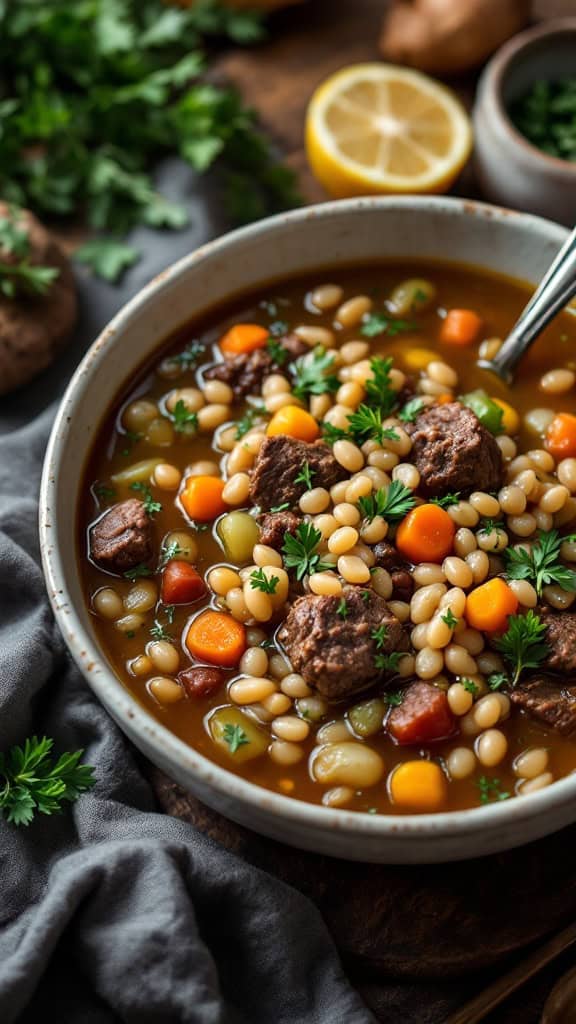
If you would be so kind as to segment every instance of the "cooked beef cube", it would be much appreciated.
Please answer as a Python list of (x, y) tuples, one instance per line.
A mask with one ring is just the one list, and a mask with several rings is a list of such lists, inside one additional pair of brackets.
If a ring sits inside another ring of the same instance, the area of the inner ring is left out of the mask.
[(183, 670), (179, 673), (177, 678), (183, 687), (187, 696), (193, 699), (203, 698), (211, 696), (220, 688), (225, 684), (226, 676), (222, 669), (205, 667), (195, 667)]
[(303, 518), (295, 513), (288, 510), (277, 512), (265, 513), (259, 518), (260, 532), (260, 543), (268, 546), (280, 551), (284, 543), (285, 532), (294, 535)]
[(393, 545), (387, 541), (383, 541), (376, 544), (373, 550), (376, 560), (376, 565), (385, 569), (391, 575), (393, 586), (392, 598), (409, 603), (413, 593), (414, 585), (408, 564)]
[(550, 648), (550, 652), (542, 667), (565, 675), (576, 676), (576, 613), (565, 611), (556, 612), (546, 607), (538, 609), (539, 618), (547, 625), (545, 641)]
[[(390, 611), (385, 601), (373, 591), (354, 587), (345, 587), (343, 598), (336, 596), (304, 595), (294, 603), (278, 635), (295, 670), (302, 675), (308, 684), (329, 700), (340, 700), (355, 692), (365, 689), (380, 679), (385, 678), (385, 674), (375, 663), (379, 654), (384, 655), (408, 649), (408, 638), (401, 623)], [(384, 643), (379, 645), (372, 633), (385, 626)], [(346, 603), (346, 618), (338, 613), (343, 599)]]
[(426, 743), (444, 738), (452, 734), (455, 727), (455, 719), (450, 710), (446, 693), (429, 683), (417, 681), (411, 684), (403, 693), (402, 703), (392, 709), (387, 722), (388, 730), (397, 743), (402, 745)]
[(576, 680), (564, 680), (552, 676), (538, 675), (518, 684), (515, 688), (509, 691), (510, 700), (515, 706), (525, 710), (537, 719), (556, 730), (563, 735), (572, 738), (576, 737)]
[(290, 363), (307, 352), (310, 348), (294, 334), (290, 334), (278, 340), (279, 345), (287, 352), (287, 360), (281, 364), (275, 361), (267, 348), (261, 348), (247, 354), (241, 354), (229, 357), (207, 370), (204, 375), (206, 379), (223, 381), (231, 386), (234, 392), (235, 398), (239, 400), (249, 395), (260, 394), (264, 378), (276, 372), (285, 371)]
[(265, 510), (287, 503), (292, 508), (297, 506), (298, 500), (306, 489), (305, 483), (294, 483), (304, 463), (307, 462), (312, 472), (312, 487), (323, 487), (329, 490), (334, 484), (346, 477), (346, 470), (339, 465), (328, 446), (322, 441), (308, 443), (283, 435), (279, 435), (266, 438), (259, 451), (252, 474), (251, 500)]
[(143, 502), (136, 499), (129, 499), (113, 506), (95, 523), (90, 532), (90, 556), (102, 568), (116, 574), (121, 574), (142, 563), (147, 563), (153, 555), (153, 533), (151, 520), (145, 511)]
[(493, 436), (482, 424), (473, 411), (457, 402), (452, 402), (433, 406), (421, 413), (413, 424), (406, 424), (406, 428), (412, 439), (411, 460), (422, 475), (419, 490), (423, 496), (436, 496), (451, 492), (469, 493), (474, 490), (495, 491), (501, 486), (503, 479), (503, 463), (500, 450)]

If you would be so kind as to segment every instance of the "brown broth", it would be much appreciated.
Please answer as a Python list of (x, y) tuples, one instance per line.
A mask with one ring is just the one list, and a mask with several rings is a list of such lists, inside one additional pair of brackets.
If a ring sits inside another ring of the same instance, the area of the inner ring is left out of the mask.
[[(212, 361), (210, 346), (237, 320), (257, 321), (265, 325), (280, 318), (292, 328), (302, 323), (331, 326), (333, 312), (311, 315), (304, 307), (306, 292), (326, 280), (342, 285), (345, 298), (369, 293), (379, 310), (393, 287), (404, 279), (416, 276), (432, 281), (438, 292), (432, 308), (416, 315), (418, 329), (389, 339), (385, 336), (372, 339), (370, 354), (391, 354), (401, 370), (406, 350), (416, 347), (432, 348), (459, 373), (459, 394), (483, 386), (489, 394), (507, 400), (521, 415), (535, 406), (574, 411), (574, 395), (546, 396), (537, 386), (543, 371), (557, 367), (576, 368), (570, 343), (576, 341), (576, 317), (563, 313), (543, 335), (522, 365), (521, 379), (511, 389), (476, 367), (477, 345), (471, 349), (440, 345), (436, 341), (440, 322), (436, 309), (471, 308), (480, 312), (484, 322), (482, 337), (505, 337), (529, 297), (529, 288), (521, 283), (471, 268), (440, 264), (390, 263), (348, 269), (322, 270), (301, 280), (273, 283), (256, 294), (235, 299), (226, 309), (180, 328), (174, 335), (159, 342), (157, 357), (120, 390), (118, 399), (106, 413), (86, 469), (82, 503), (79, 512), (79, 563), (87, 599), (102, 586), (113, 586), (123, 597), (133, 584), (102, 572), (86, 558), (86, 533), (88, 525), (113, 501), (135, 496), (129, 489), (119, 492), (115, 499), (99, 503), (94, 494), (94, 484), (108, 484), (110, 475), (138, 460), (160, 456), (182, 469), (197, 459), (221, 460), (223, 452), (215, 452), (211, 435), (188, 440), (176, 434), (174, 443), (165, 448), (153, 447), (142, 440), (133, 444), (117, 430), (125, 405), (140, 395), (158, 401), (174, 387), (195, 385), (195, 372), (187, 372), (175, 382), (160, 379), (153, 370), (159, 359), (180, 351), (194, 337), (207, 346), (206, 361)], [(95, 626), (103, 651), (117, 675), (138, 702), (171, 731), (208, 758), (262, 786), (313, 803), (320, 803), (326, 788), (311, 778), (306, 755), (300, 763), (284, 769), (265, 755), (239, 766), (216, 748), (205, 728), (205, 719), (213, 709), (227, 702), (225, 692), (204, 700), (185, 700), (163, 708), (147, 691), (145, 681), (132, 676), (126, 664), (143, 652), (155, 612), (151, 611), (146, 626), (130, 639), (115, 631), (113, 624), (95, 617)], [(479, 767), (471, 779), (449, 782), (447, 810), (479, 805), (478, 776), (498, 777), (503, 789), (513, 793), (517, 780), (510, 767), (515, 756), (530, 746), (546, 746), (550, 751), (550, 768), (556, 779), (576, 769), (576, 746), (515, 710), (503, 726), (510, 746), (504, 762), (493, 770)], [(157, 545), (170, 530), (190, 528), (173, 502), (174, 494), (155, 490), (153, 495), (163, 502), (163, 510), (154, 517)], [(350, 805), (355, 810), (403, 813), (389, 801), (384, 782), (356, 794)], [(398, 762), (420, 756), (418, 749), (396, 746), (385, 733), (370, 738), (367, 743), (383, 755), (388, 772)], [(225, 563), (224, 553), (210, 529), (198, 535), (201, 551), (197, 567), (204, 575), (212, 565)], [(177, 607), (173, 625), (168, 627), (177, 642), (201, 605)], [(453, 739), (430, 745), (428, 755), (443, 759), (453, 747), (473, 742), (457, 735)], [(370, 691), (334, 708), (322, 722), (341, 716), (343, 709), (370, 696)], [(522, 430), (519, 451), (540, 446), (539, 438)], [(179, 668), (189, 667), (190, 659), (182, 641)], [(314, 748), (314, 729), (304, 744), (307, 754)], [(342, 342), (359, 336), (357, 330), (341, 332)], [(234, 406), (234, 419), (241, 418), (243, 406)], [(274, 302), (277, 312), (267, 314), (266, 303)]]

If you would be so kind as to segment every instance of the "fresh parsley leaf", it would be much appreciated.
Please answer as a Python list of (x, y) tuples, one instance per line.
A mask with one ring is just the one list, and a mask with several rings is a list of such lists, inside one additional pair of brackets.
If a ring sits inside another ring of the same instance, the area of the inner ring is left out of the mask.
[(235, 754), (241, 746), (249, 744), (250, 741), (241, 726), (237, 724), (225, 723), (223, 730), (223, 739), (228, 745), (231, 754)]
[(179, 557), (183, 553), (183, 549), (179, 546), (177, 542), (173, 540), (167, 547), (162, 550), (158, 568), (161, 570), (166, 567), (169, 561)]
[(112, 500), (116, 497), (116, 493), (115, 489), (107, 486), (103, 484), (99, 484), (94, 487), (94, 492), (97, 498), (102, 501)]
[(182, 370), (186, 372), (193, 370), (205, 352), (205, 346), (194, 339), (180, 352), (174, 356), (174, 360), (179, 364)]
[(504, 673), (494, 673), (487, 677), (487, 684), (491, 690), (496, 691), (509, 684), (508, 676)]
[(290, 502), (285, 502), (281, 504), (270, 508), (270, 513), (276, 513), (284, 511), (290, 508)]
[(0, 292), (6, 297), (12, 299), (27, 295), (45, 296), (60, 272), (58, 268), (31, 263), (32, 253), (32, 246), (22, 210), (12, 205), (0, 215)]
[(305, 522), (296, 527), (295, 536), (285, 531), (282, 552), (284, 559), (284, 563), (287, 569), (293, 568), (296, 572), (296, 578), (301, 581), (306, 575), (332, 568), (332, 564), (322, 563), (320, 554), (316, 551), (323, 534), (309, 523)]
[(349, 428), (348, 436), (352, 436), (358, 445), (370, 439), (376, 440), (382, 446), (385, 440), (398, 440), (399, 436), (395, 428), (384, 428), (382, 421), (382, 411), (378, 408), (372, 408), (365, 404), (361, 404), (355, 412), (351, 413), (348, 418)]
[(398, 414), (398, 417), (402, 422), (413, 423), (417, 418), (425, 407), (425, 404), (421, 398), (416, 397), (409, 400)]
[(453, 493), (448, 493), (441, 497), (433, 497), (429, 499), (431, 504), (435, 504), (441, 508), (446, 509), (460, 502), (460, 492), (455, 492)]
[(392, 337), (402, 333), (415, 330), (418, 325), (414, 322), (403, 319), (396, 318), (385, 312), (369, 314), (365, 318), (360, 332), (367, 337), (375, 337), (384, 334)]
[(89, 240), (75, 251), (74, 256), (76, 261), (90, 268), (95, 275), (113, 284), (121, 278), (125, 271), (139, 261), (140, 255), (136, 248), (122, 241), (111, 238), (100, 237)]
[(389, 523), (394, 523), (405, 517), (416, 505), (416, 501), (411, 490), (399, 481), (395, 480), (386, 488), (380, 488), (367, 496), (358, 498), (358, 505), (364, 518), (371, 522), (378, 515), (383, 518)]
[(237, 422), (236, 427), (235, 439), (240, 440), (247, 433), (251, 430), (254, 425), (256, 420), (267, 414), (266, 408), (262, 405), (258, 405), (249, 407), (242, 418)]
[(141, 494), (145, 512), (149, 517), (153, 517), (157, 513), (162, 511), (162, 503), (155, 500), (149, 486), (142, 482), (135, 482), (130, 485), (130, 489)]
[(346, 600), (343, 596), (340, 600), (336, 610), (337, 615), (344, 620), (348, 618), (349, 611)]
[(351, 438), (348, 431), (335, 426), (328, 422), (324, 421), (320, 425), (321, 427), (323, 438), (328, 444), (333, 444), (338, 440)]
[(474, 697), (478, 695), (479, 691), (478, 685), (474, 683), (471, 679), (465, 678), (461, 678), (460, 681), (465, 690), (472, 694)]
[(287, 362), (289, 355), (287, 350), (276, 337), (271, 336), (266, 343), (266, 348), (273, 361), (278, 367), (282, 367)]
[(142, 563), (139, 564), (123, 573), (124, 577), (132, 582), (139, 578), (149, 577), (149, 576), (153, 575), (152, 571), (149, 567)]
[(163, 607), (165, 616), (167, 620), (170, 625), (174, 623), (175, 609), (175, 605), (164, 605)]
[(453, 613), (451, 609), (449, 608), (446, 613), (441, 616), (442, 620), (449, 628), (454, 629), (458, 623), (458, 619)]
[(390, 357), (375, 356), (370, 361), (370, 367), (372, 376), (367, 379), (365, 384), (366, 396), (366, 404), (378, 409), (382, 418), (389, 416), (396, 408), (398, 404), (398, 394), (392, 386), (390, 376), (394, 360)]
[[(269, 324), (268, 328), (270, 335), (274, 338), (283, 337), (288, 333), (289, 327), (288, 323), (282, 320), (276, 320)], [(285, 352), (285, 349), (282, 350)]]
[(523, 615), (511, 615), (508, 619), (508, 629), (499, 639), (495, 641), (494, 646), (509, 664), (513, 673), (510, 686), (514, 687), (517, 683), (523, 670), (531, 668), (537, 668), (549, 653), (549, 648), (544, 639), (546, 632), (546, 626), (533, 610), (529, 610)]
[(266, 594), (275, 594), (280, 577), (272, 576), (269, 579), (264, 572), (264, 569), (260, 567), (252, 572), (249, 577), (250, 581), (250, 585), (252, 589), (256, 589)]
[(158, 619), (155, 619), (154, 624), (150, 629), (150, 634), (156, 641), (169, 641), (174, 640), (172, 636)]
[(84, 751), (80, 750), (62, 754), (54, 764), (51, 755), (53, 740), (45, 736), (40, 739), (34, 736), (26, 740), (23, 747), (15, 746), (6, 754), (0, 754), (0, 814), (8, 822), (17, 826), (28, 826), (37, 812), (47, 815), (62, 813), (64, 801), (72, 802), (94, 785), (93, 768), (79, 763)]
[(402, 704), (404, 695), (402, 691), (397, 691), (395, 692), (387, 692), (382, 695), (383, 702), (390, 707), (397, 707)]
[(382, 624), (373, 630), (370, 635), (372, 639), (376, 642), (376, 646), (377, 650), (381, 650), (384, 646), (388, 638), (389, 630), (385, 624)]
[(573, 537), (561, 537), (556, 529), (548, 532), (539, 531), (537, 540), (528, 551), (525, 547), (507, 548), (502, 552), (506, 565), (506, 574), (509, 579), (525, 579), (532, 583), (539, 597), (541, 597), (544, 586), (555, 583), (568, 592), (576, 592), (576, 572), (563, 565), (559, 560), (562, 543)]
[(501, 789), (501, 781), (497, 778), (490, 778), (486, 776), (481, 776), (477, 781), (476, 785), (478, 786), (480, 794), (480, 803), (485, 804), (491, 802), (501, 801), (509, 798), (511, 794)]
[(483, 532), (487, 537), (498, 530), (503, 530), (505, 526), (504, 522), (499, 520), (495, 520), (491, 518), (484, 518), (477, 532)]
[(312, 488), (312, 478), (316, 475), (316, 471), (312, 468), (307, 460), (305, 460), (300, 471), (294, 480), (295, 484), (301, 483), (305, 485), (307, 491)]
[(325, 350), (322, 346), (317, 346), (313, 353), (303, 356), (290, 366), (294, 379), (293, 394), (300, 399), (304, 399), (310, 396), (336, 392), (341, 384), (335, 374), (330, 372), (334, 366), (334, 354)]
[(379, 670), (393, 673), (397, 672), (402, 655), (400, 652), (393, 652), (389, 654), (377, 654), (374, 659), (374, 665)]
[(188, 410), (187, 406), (183, 400), (179, 399), (176, 403), (172, 412), (174, 430), (179, 433), (184, 433), (188, 434), (197, 430), (198, 426), (198, 416), (196, 412)]

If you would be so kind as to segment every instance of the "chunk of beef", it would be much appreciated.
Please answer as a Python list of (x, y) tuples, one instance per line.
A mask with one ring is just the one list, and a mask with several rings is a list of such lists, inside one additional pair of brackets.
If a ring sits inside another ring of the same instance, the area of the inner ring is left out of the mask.
[(392, 598), (409, 603), (413, 593), (414, 585), (408, 564), (393, 545), (387, 541), (381, 541), (373, 548), (376, 561), (376, 565), (388, 571), (392, 579), (393, 589)]
[[(408, 650), (408, 638), (401, 623), (390, 611), (385, 601), (373, 591), (354, 587), (346, 587), (343, 595), (348, 613), (344, 619), (340, 613), (342, 599), (338, 596), (305, 595), (294, 602), (279, 635), (295, 671), (301, 674), (308, 684), (329, 700), (339, 700), (368, 687), (385, 676), (385, 672), (377, 666), (378, 656)], [(385, 626), (383, 644), (373, 638), (374, 631)]]
[(112, 506), (94, 525), (90, 531), (90, 556), (103, 569), (120, 575), (141, 563), (147, 563), (153, 555), (153, 532), (151, 520), (145, 511), (143, 503), (137, 499), (129, 499)]
[(538, 614), (540, 618), (546, 625), (545, 641), (551, 651), (543, 664), (543, 668), (566, 675), (576, 676), (576, 613), (565, 611), (556, 612), (546, 607), (538, 608)]
[(287, 361), (277, 362), (266, 348), (258, 349), (250, 353), (231, 356), (207, 370), (204, 375), (206, 379), (223, 381), (232, 387), (236, 399), (241, 399), (249, 395), (260, 394), (264, 378), (279, 371), (286, 372), (288, 365), (309, 350), (308, 346), (293, 333), (279, 339), (279, 344), (287, 353)]
[(537, 675), (519, 684), (508, 693), (512, 704), (526, 711), (541, 722), (570, 738), (576, 738), (576, 680), (564, 680), (545, 675)]
[(329, 447), (322, 441), (308, 443), (283, 435), (267, 437), (260, 448), (252, 473), (251, 500), (265, 510), (287, 503), (291, 507), (296, 507), (299, 499), (306, 489), (306, 484), (294, 482), (306, 461), (311, 469), (313, 486), (329, 489), (336, 483), (346, 477), (346, 470), (341, 467), (334, 457)]
[(413, 424), (406, 424), (406, 428), (412, 439), (411, 461), (415, 464), (421, 475), (420, 492), (425, 496), (435, 496), (450, 492), (468, 493), (474, 490), (495, 491), (501, 486), (503, 478), (503, 463), (500, 450), (493, 436), (482, 424), (473, 411), (457, 402), (451, 402), (446, 404), (433, 406), (421, 413)]
[(178, 680), (183, 687), (185, 692), (188, 697), (193, 699), (204, 698), (211, 696), (219, 689), (223, 686), (226, 680), (226, 674), (220, 669), (201, 666), (186, 669), (181, 671), (178, 675)]
[(455, 727), (455, 719), (450, 710), (446, 693), (427, 682), (418, 681), (409, 685), (403, 693), (402, 703), (392, 709), (387, 722), (388, 730), (397, 743), (402, 745), (426, 743), (444, 738), (452, 734)]
[(280, 551), (284, 543), (285, 532), (294, 535), (298, 527), (303, 520), (303, 517), (289, 510), (284, 510), (279, 512), (265, 513), (259, 518), (260, 532), (260, 543), (268, 546)]

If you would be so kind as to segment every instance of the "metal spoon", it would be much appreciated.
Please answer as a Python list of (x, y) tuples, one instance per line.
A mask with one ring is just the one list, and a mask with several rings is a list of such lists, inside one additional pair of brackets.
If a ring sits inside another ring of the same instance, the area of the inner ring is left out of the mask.
[(554, 317), (563, 309), (576, 294), (576, 227), (559, 252), (542, 281), (499, 350), (492, 360), (479, 360), (478, 365), (482, 368), (494, 372), (508, 384), (512, 383), (514, 371), (520, 359), (550, 321)]

